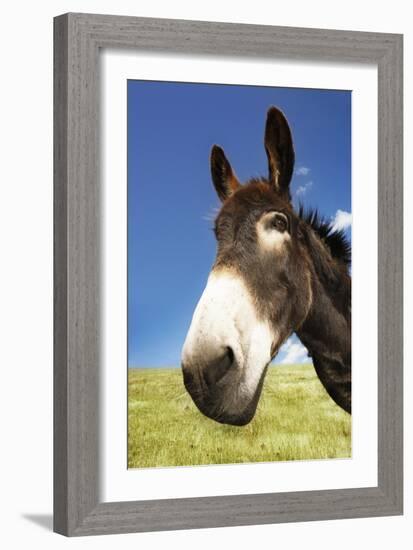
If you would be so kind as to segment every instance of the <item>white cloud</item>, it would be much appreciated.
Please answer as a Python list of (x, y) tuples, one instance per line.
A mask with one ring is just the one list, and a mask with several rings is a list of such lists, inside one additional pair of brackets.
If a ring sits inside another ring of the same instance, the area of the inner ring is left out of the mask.
[(281, 362), (281, 364), (295, 364), (299, 363), (308, 362), (308, 352), (306, 348), (299, 342), (294, 342), (291, 336), (286, 342), (280, 349), (280, 353), (281, 352), (287, 353)]
[(202, 219), (209, 222), (213, 222), (216, 218), (220, 209), (218, 208), (220, 207), (215, 207), (210, 210), (210, 212), (203, 216), (202, 215)]
[(295, 193), (298, 196), (304, 195), (308, 190), (312, 188), (313, 183), (311, 180), (303, 185), (300, 185), (297, 189)]
[(305, 166), (301, 166), (297, 168), (295, 172), (297, 176), (305, 176), (309, 174), (310, 170), (311, 169)]
[(332, 229), (336, 231), (343, 230), (350, 228), (352, 223), (352, 214), (348, 212), (338, 209), (331, 223), (332, 227)]

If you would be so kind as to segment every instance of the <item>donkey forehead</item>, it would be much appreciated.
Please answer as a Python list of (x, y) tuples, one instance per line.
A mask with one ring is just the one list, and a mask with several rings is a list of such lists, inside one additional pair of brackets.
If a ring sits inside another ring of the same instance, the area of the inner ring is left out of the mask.
[(260, 181), (255, 183), (255, 181), (241, 187), (226, 200), (219, 213), (216, 221), (218, 226), (221, 223), (230, 223), (235, 225), (250, 222), (252, 223), (268, 211), (275, 210), (283, 211), (288, 214), (292, 214), (292, 210), (290, 204), (284, 200), (275, 192), (271, 188), (268, 183)]

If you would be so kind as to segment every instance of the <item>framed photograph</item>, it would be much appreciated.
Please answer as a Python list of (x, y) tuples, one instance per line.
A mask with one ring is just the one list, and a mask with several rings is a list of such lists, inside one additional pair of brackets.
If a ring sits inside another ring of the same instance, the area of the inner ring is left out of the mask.
[(402, 383), (402, 39), (400, 35), (81, 14), (66, 14), (55, 18), (55, 100), (54, 187), (55, 191), (54, 476), (54, 531), (68, 536), (258, 524), (403, 514)]

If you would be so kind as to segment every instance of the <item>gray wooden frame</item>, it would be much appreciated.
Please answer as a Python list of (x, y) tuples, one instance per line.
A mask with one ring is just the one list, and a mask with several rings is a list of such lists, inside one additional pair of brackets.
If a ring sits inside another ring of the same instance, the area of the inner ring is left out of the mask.
[[(54, 115), (54, 293), (54, 530), (68, 536), (273, 523), (402, 514), (403, 500), (402, 393), (402, 35), (281, 27), (81, 14), (65, 14), (54, 19)], [(378, 387), (378, 486), (366, 488), (126, 502), (101, 502), (99, 498), (99, 447), (100, 253), (99, 122), (99, 50), (105, 47), (220, 55), (342, 61), (376, 64), (378, 68), (378, 211), (379, 229), (378, 250), (379, 300), (378, 338), (379, 342)]]

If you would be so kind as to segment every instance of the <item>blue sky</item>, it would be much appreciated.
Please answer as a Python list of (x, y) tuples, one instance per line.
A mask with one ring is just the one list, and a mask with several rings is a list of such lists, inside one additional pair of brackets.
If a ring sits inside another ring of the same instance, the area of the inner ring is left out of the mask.
[[(127, 86), (128, 108), (128, 363), (130, 367), (179, 366), (181, 348), (196, 304), (202, 292), (215, 256), (216, 244), (212, 230), (214, 213), (220, 204), (212, 185), (209, 168), (209, 152), (214, 143), (222, 146), (240, 180), (244, 181), (253, 176), (267, 175), (267, 162), (263, 144), (263, 137), (266, 113), (270, 105), (278, 106), (285, 113), (292, 130), (296, 154), (296, 168), (291, 187), (294, 204), (302, 203), (319, 209), (320, 213), (350, 232), (351, 216), (351, 93), (344, 91), (139, 81), (129, 80)], [(306, 360), (306, 352), (295, 337), (286, 343), (275, 362), (300, 362)]]

